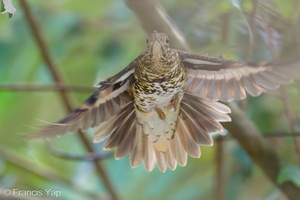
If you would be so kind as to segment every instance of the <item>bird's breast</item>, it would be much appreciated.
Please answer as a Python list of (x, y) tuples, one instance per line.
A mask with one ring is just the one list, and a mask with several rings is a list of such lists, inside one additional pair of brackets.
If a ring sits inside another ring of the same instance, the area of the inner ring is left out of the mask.
[(179, 66), (163, 75), (161, 73), (157, 79), (146, 76), (151, 76), (151, 74), (138, 74), (135, 79), (136, 80), (132, 87), (133, 95), (136, 107), (140, 110), (145, 111), (143, 112), (148, 112), (156, 108), (164, 108), (170, 104), (175, 95), (183, 96), (185, 86), (186, 82), (186, 73), (184, 69)]

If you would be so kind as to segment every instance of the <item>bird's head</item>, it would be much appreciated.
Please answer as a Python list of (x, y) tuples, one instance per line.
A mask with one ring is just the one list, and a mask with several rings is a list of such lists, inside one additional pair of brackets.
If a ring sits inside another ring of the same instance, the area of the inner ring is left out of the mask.
[(155, 30), (154, 32), (150, 34), (146, 41), (148, 46), (148, 52), (153, 56), (158, 56), (164, 54), (166, 54), (169, 50), (169, 39), (167, 35), (163, 33), (157, 33)]

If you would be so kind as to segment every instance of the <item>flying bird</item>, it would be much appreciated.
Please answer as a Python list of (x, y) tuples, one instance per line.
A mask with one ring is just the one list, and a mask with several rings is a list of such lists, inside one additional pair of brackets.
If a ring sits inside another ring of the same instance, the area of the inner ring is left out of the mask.
[(156, 165), (163, 173), (168, 167), (174, 171), (177, 165), (186, 166), (188, 156), (199, 158), (201, 154), (200, 145), (213, 145), (213, 140), (210, 134), (222, 131), (223, 127), (220, 122), (232, 121), (228, 115), (230, 108), (218, 102), (220, 100), (226, 102), (244, 99), (247, 91), (251, 96), (257, 96), (265, 91), (278, 88), (280, 84), (285, 84), (292, 81), (293, 68), (281, 67), (264, 63), (255, 67), (241, 62), (219, 58), (215, 58), (204, 55), (198, 55), (180, 50), (170, 48), (167, 34), (154, 32), (147, 38), (147, 49), (120, 72), (104, 81), (99, 83), (99, 87), (82, 105), (68, 116), (57, 123), (50, 123), (46, 126), (40, 127), (33, 137), (40, 138), (50, 138), (61, 135), (67, 132), (76, 132), (80, 130), (85, 130), (91, 127), (95, 128), (94, 135), (94, 142), (98, 143), (106, 139), (103, 149), (115, 149), (115, 158), (120, 159), (129, 155), (131, 168), (137, 167), (143, 162), (147, 171), (152, 171)]

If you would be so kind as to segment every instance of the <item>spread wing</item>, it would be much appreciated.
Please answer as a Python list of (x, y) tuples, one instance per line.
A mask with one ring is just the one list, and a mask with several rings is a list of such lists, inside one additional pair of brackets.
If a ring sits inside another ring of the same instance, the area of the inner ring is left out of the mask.
[(216, 101), (218, 100), (225, 101), (240, 100), (246, 98), (246, 91), (252, 96), (258, 96), (264, 91), (278, 88), (282, 84), (290, 83), (293, 79), (293, 75), (297, 66), (298, 62), (291, 62), (279, 65), (274, 65), (267, 63), (262, 63), (256, 66), (236, 61), (228, 60), (220, 58), (215, 58), (203, 55), (197, 55), (178, 50), (178, 53), (184, 63), (188, 75), (186, 89), (188, 91), (198, 95), (205, 96)]
[(76, 109), (69, 115), (67, 117), (56, 123), (45, 122), (51, 125), (38, 128), (38, 131), (30, 137), (37, 138), (50, 138), (61, 135), (67, 132), (77, 132), (80, 128), (80, 130), (84, 130), (89, 128), (98, 126), (99, 124), (108, 120), (119, 113), (119, 112), (127, 103), (131, 101), (130, 91), (128, 92), (130, 84), (134, 79), (133, 73), (136, 61), (134, 59), (127, 67), (117, 74), (100, 83), (100, 87), (77, 109)]

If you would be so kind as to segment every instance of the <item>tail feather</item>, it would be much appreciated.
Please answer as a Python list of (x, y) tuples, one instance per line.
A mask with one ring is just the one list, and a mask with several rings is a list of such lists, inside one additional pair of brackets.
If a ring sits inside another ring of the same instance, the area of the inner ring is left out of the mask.
[[(141, 116), (143, 113), (137, 113), (136, 109), (133, 102), (129, 103), (122, 108), (118, 115), (111, 120), (106, 122), (96, 130), (95, 137), (95, 142), (99, 142), (108, 137), (104, 145), (105, 149), (116, 148), (115, 157), (119, 159), (129, 155), (131, 167), (137, 167), (143, 162), (147, 171), (152, 171), (156, 164), (161, 172), (165, 172), (168, 167), (174, 171), (177, 165), (186, 166), (188, 156), (199, 158), (201, 154), (199, 145), (212, 145), (213, 141), (210, 135), (211, 132), (221, 131), (222, 127), (219, 121), (229, 121), (230, 117), (226, 114), (231, 111), (226, 106), (206, 98), (196, 96), (189, 93), (185, 93), (178, 112), (174, 134), (167, 133), (161, 135), (157, 139), (155, 130), (165, 124), (168, 125), (168, 122), (161, 121), (164, 119), (156, 119), (154, 114), (150, 113), (147, 118), (147, 113)], [(146, 134), (150, 129), (152, 134)], [(155, 123), (163, 123), (156, 126), (155, 128)], [(145, 117), (140, 121), (139, 117)], [(148, 124), (146, 119), (150, 119)], [(114, 106), (106, 106), (112, 108)], [(162, 132), (158, 130), (160, 135)]]
[(173, 150), (174, 156), (176, 159), (177, 163), (181, 166), (185, 166), (187, 162), (187, 154), (180, 140), (179, 136), (176, 131), (174, 135), (174, 137), (175, 149)]
[(169, 140), (169, 148), (167, 152), (165, 152), (165, 158), (168, 166), (171, 170), (175, 170), (177, 165), (177, 162), (174, 156), (174, 153), (172, 151), (172, 147), (174, 150), (174, 142), (173, 138), (170, 142)]
[(143, 157), (144, 159), (144, 165), (147, 171), (149, 171), (149, 172), (153, 170), (155, 166), (156, 162), (156, 157), (154, 148), (152, 142), (150, 142), (147, 138), (146, 136), (145, 139), (146, 140), (148, 140), (145, 143), (146, 145), (144, 149), (145, 150), (144, 153)]
[(155, 151), (156, 158), (158, 167), (161, 172), (165, 172), (167, 167), (166, 159), (165, 156), (165, 152), (157, 151)]

